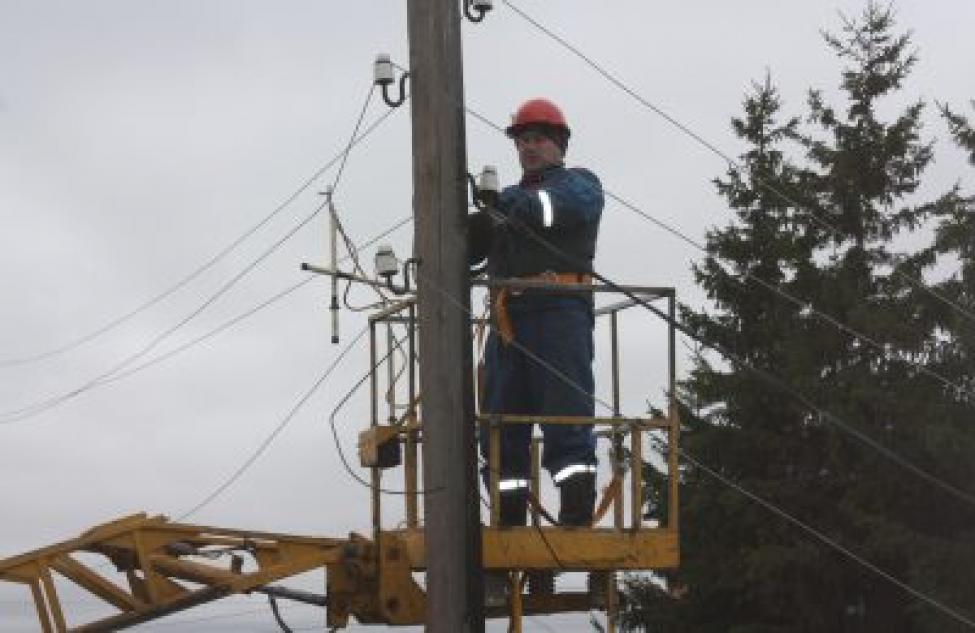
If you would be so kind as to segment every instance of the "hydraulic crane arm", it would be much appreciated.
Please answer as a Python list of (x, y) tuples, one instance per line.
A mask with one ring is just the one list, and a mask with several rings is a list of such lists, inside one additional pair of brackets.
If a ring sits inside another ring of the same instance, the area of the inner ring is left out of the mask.
[[(43, 632), (86, 632), (118, 630), (236, 593), (246, 593), (280, 579), (339, 562), (356, 546), (354, 538), (346, 540), (305, 537), (198, 526), (169, 522), (165, 517), (137, 514), (93, 528), (77, 538), (0, 561), (0, 580), (22, 583), (30, 589)], [(55, 573), (118, 609), (120, 613), (92, 622), (70, 626), (54, 582)], [(102, 568), (83, 563), (75, 555), (85, 553), (105, 556), (125, 578), (125, 586), (105, 576)]]

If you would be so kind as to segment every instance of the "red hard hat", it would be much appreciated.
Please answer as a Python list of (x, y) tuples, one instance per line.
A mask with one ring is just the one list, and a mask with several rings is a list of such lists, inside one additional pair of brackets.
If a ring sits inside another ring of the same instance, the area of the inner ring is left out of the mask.
[(506, 132), (509, 137), (513, 137), (526, 127), (534, 125), (540, 125), (558, 128), (564, 131), (567, 140), (571, 132), (559, 107), (551, 101), (543, 98), (535, 98), (527, 101), (521, 105), (513, 116), (511, 124), (506, 128)]

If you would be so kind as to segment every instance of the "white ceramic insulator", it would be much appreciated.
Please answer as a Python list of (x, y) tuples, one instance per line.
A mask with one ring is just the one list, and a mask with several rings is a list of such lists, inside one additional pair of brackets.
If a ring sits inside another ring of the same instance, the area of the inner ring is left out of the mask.
[(392, 63), (388, 54), (378, 54), (374, 64), (374, 82), (379, 85), (390, 84), (394, 82), (394, 71)]
[(488, 165), (483, 168), (480, 177), (478, 187), (481, 191), (498, 193), (500, 189), (498, 174), (495, 166)]

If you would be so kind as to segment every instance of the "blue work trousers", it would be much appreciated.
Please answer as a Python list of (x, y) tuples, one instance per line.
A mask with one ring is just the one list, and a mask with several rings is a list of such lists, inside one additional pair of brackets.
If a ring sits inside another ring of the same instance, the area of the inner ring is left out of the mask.
[[(567, 298), (557, 303), (550, 301), (543, 309), (520, 308), (516, 300), (511, 302), (510, 311), (516, 343), (505, 344), (495, 330), (491, 332), (485, 349), (485, 379), (483, 412), (525, 415), (559, 415), (592, 417), (594, 413), (593, 340), (593, 314), (590, 302), (577, 298)], [(595, 440), (592, 425), (542, 424), (543, 442), (542, 465), (554, 476), (565, 468), (576, 465), (596, 465)], [(530, 444), (533, 426), (526, 424), (505, 424), (501, 430), (501, 480), (528, 480), (530, 473)], [(480, 431), (480, 449), (485, 462), (482, 472), (486, 485), (489, 480), (489, 425), (482, 425)]]

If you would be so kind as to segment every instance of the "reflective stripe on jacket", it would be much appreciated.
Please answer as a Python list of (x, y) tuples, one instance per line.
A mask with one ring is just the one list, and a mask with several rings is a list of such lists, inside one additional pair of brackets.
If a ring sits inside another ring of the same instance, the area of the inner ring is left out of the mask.
[[(587, 169), (555, 166), (525, 177), (520, 184), (505, 188), (498, 197), (497, 212), (510, 221), (501, 223), (484, 213), (472, 215), (470, 224), (471, 264), (475, 264), (488, 257), (488, 273), (496, 277), (524, 277), (545, 272), (591, 272), (604, 199), (601, 185), (597, 177)], [(550, 249), (534, 237), (532, 233), (554, 246)]]

